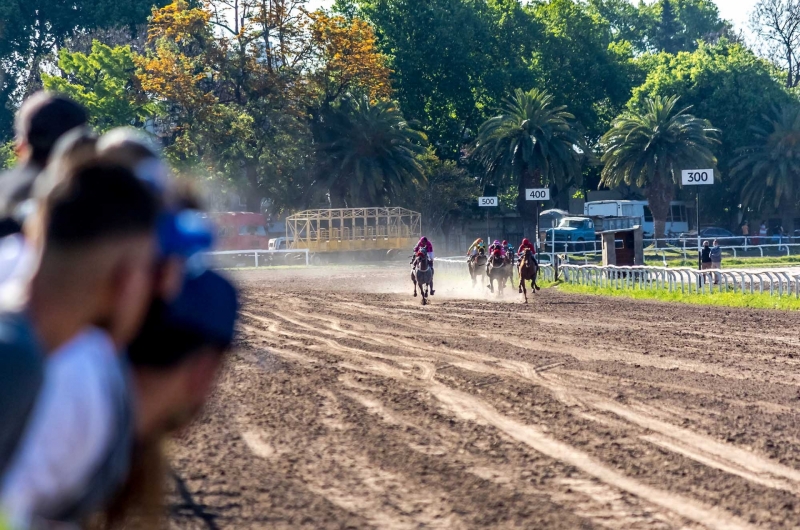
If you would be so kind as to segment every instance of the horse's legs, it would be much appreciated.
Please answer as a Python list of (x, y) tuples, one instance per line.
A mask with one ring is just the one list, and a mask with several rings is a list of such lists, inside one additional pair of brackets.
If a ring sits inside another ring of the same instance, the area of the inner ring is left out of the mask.
[(526, 305), (528, 303), (527, 290), (524, 279), (521, 274), (520, 285), (521, 291), (524, 295)]
[(412, 271), (411, 276), (412, 282), (414, 286), (414, 291), (413, 296), (416, 297), (417, 295), (417, 281), (415, 276), (413, 272)]

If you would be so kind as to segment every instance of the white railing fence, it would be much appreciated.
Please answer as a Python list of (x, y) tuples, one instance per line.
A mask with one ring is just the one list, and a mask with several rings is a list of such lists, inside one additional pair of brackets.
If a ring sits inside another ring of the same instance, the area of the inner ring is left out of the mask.
[[(213, 268), (224, 268), (244, 266), (250, 266), (257, 267), (261, 266), (280, 265), (303, 264), (307, 266), (310, 264), (309, 249), (287, 250), (268, 250), (254, 249), (250, 250), (218, 251), (205, 253)], [(299, 259), (295, 261), (287, 261), (287, 258), (291, 258), (290, 254), (294, 254)]]
[(559, 277), (567, 283), (621, 289), (667, 290), (671, 292), (692, 293), (737, 292), (743, 294), (767, 293), (771, 296), (794, 296), (800, 299), (800, 275), (794, 275), (785, 271), (761, 271), (757, 272), (731, 269), (723, 270), (718, 269), (701, 271), (689, 268), (676, 268), (637, 266), (628, 267), (562, 264), (559, 268)]

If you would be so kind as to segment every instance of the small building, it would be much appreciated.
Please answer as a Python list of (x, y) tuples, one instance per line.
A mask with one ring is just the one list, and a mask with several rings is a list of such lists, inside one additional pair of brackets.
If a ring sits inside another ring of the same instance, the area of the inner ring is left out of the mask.
[(599, 233), (602, 243), (602, 258), (603, 266), (627, 266), (644, 265), (643, 244), (643, 231), (641, 225), (630, 228), (604, 230)]

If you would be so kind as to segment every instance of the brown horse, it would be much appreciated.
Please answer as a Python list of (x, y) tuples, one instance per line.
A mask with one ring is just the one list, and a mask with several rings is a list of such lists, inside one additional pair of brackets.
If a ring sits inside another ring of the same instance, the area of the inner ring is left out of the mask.
[(484, 272), (487, 262), (487, 257), (484, 250), (480, 249), (478, 252), (468, 263), (469, 272), (472, 280), (473, 287), (477, 286), (476, 285), (478, 275), (481, 277), (481, 281), (483, 281)]
[(413, 296), (417, 297), (417, 287), (419, 287), (422, 305), (426, 305), (428, 301), (428, 293), (433, 294), (433, 270), (430, 265), (426, 252), (422, 251), (420, 256), (415, 257), (413, 264), (413, 269), (411, 273), (411, 278), (414, 285), (414, 291)]
[(533, 294), (540, 289), (536, 283), (539, 268), (536, 260), (530, 249), (526, 249), (520, 261), (518, 268), (520, 279), (519, 292), (524, 294), (526, 304), (528, 303), (527, 290), (525, 283), (526, 281), (530, 280)]
[(504, 287), (507, 280), (511, 273), (512, 267), (508, 265), (505, 258), (498, 254), (490, 256), (486, 267), (486, 271), (489, 281), (488, 287), (493, 294), (494, 290), (493, 284), (497, 279), (499, 294), (497, 295), (502, 296)]

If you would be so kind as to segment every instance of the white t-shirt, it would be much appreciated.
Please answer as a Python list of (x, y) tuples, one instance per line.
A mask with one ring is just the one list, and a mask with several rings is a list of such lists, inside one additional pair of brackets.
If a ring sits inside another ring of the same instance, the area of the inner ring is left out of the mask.
[(36, 265), (37, 254), (34, 249), (20, 233), (0, 238), (0, 308), (12, 308), (21, 304), (26, 285), (33, 273)]
[(125, 378), (115, 346), (107, 333), (97, 328), (87, 328), (53, 353), (47, 363), (43, 387), (28, 427), (0, 485), (0, 502), (13, 527), (27, 527), (34, 516), (46, 514), (66, 500), (72, 499), (83, 490), (107, 453), (115, 424), (113, 398), (118, 392), (115, 385), (125, 385)]

